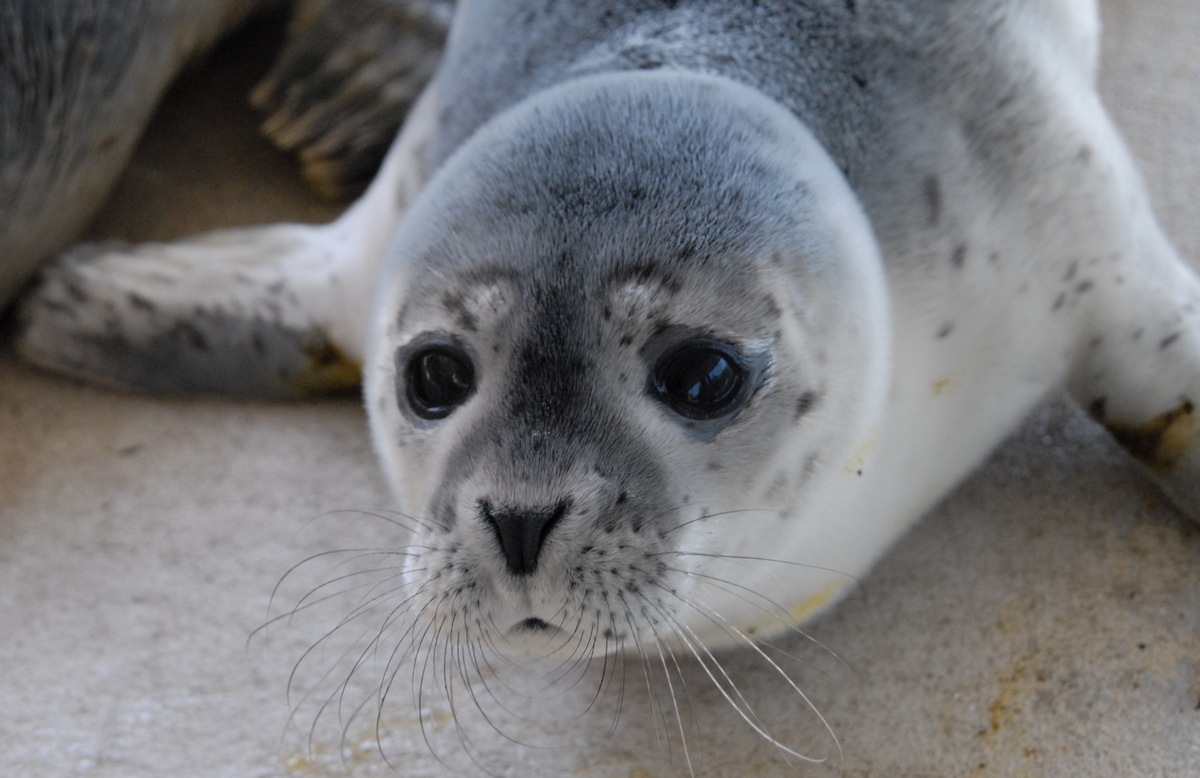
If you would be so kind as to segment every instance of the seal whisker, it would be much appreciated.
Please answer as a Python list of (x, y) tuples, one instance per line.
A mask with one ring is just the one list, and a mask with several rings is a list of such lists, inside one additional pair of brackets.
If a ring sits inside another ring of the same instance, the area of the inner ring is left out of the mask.
[[(651, 621), (648, 625), (654, 637), (654, 641), (668, 688), (668, 695), (671, 701), (677, 728), (679, 732), (681, 745), (689, 775), (695, 776), (686, 734), (684, 720), (669, 668), (665, 657), (669, 655), (681, 688), (690, 718), (694, 716), (691, 695), (676, 653), (670, 646), (668, 641), (664, 640), (656, 624)], [(645, 605), (658, 612), (667, 624), (672, 625), (673, 631), (677, 631), (674, 618), (666, 608), (651, 601), (643, 595), (639, 595)], [(699, 662), (701, 660), (693, 648), (687, 647)], [(664, 710), (664, 733), (667, 731)]]
[(621, 658), (624, 648), (624, 641), (619, 638), (613, 638), (605, 637), (604, 664), (602, 668), (600, 683), (604, 690), (610, 689), (616, 683), (616, 697), (613, 714), (605, 738), (612, 738), (617, 730), (619, 723), (625, 695), (625, 663)]
[[(738, 686), (728, 674), (723, 665), (686, 624), (678, 623), (684, 633), (680, 633), (680, 639), (691, 648), (701, 667), (717, 689), (744, 722), (754, 731), (767, 742), (784, 753), (809, 763), (822, 764), (827, 761), (827, 757), (817, 758), (803, 754), (784, 744), (767, 731)], [(718, 673), (725, 683), (718, 679)]]
[(713, 552), (693, 552), (678, 550), (665, 551), (648, 553), (647, 556), (652, 557), (666, 556), (708, 558), (713, 559), (758, 562), (783, 565), (794, 567), (801, 569), (831, 573), (844, 578), (856, 584), (861, 583), (861, 577), (846, 572), (839, 569), (790, 560), (759, 556), (738, 555)]
[[(671, 759), (672, 748), (669, 734), (671, 729), (667, 721), (666, 711), (659, 701), (652, 678), (652, 661), (646, 652), (641, 641), (635, 641), (635, 646), (641, 662), (643, 678), (645, 682), (647, 697), (653, 714), (652, 718), (655, 722), (655, 736), (659, 743), (666, 746), (669, 760)], [(661, 652), (662, 648), (662, 641), (653, 624), (648, 624), (650, 629), (655, 638), (655, 648)], [(629, 621), (632, 632), (636, 635), (637, 629), (631, 615)]]
[(745, 508), (741, 509), (734, 509), (710, 513), (706, 512), (697, 517), (680, 522), (664, 530), (664, 534), (671, 534), (694, 524), (712, 519), (723, 518), (742, 515), (750, 513), (758, 513), (779, 514), (779, 509), (759, 508)]
[[(689, 570), (669, 568), (674, 572), (696, 579), (735, 596), (755, 609), (777, 621), (781, 628), (806, 640), (819, 648), (841, 663), (846, 664), (838, 653), (806, 631), (799, 625), (784, 606), (754, 590), (730, 580)], [(772, 648), (790, 658), (796, 658), (777, 647)]]
[[(673, 662), (677, 662), (674, 652), (669, 650), (661, 641), (657, 641), (658, 654), (668, 688), (668, 695), (671, 701), (681, 742), (681, 747), (689, 775), (694, 777), (695, 773), (688, 744), (685, 728), (674, 686), (671, 677), (671, 673), (666, 661), (665, 652), (670, 652)], [(680, 678), (682, 683), (682, 674)]]
[[(839, 763), (844, 761), (841, 743), (832, 727), (810, 698), (777, 662), (764, 652), (757, 642), (716, 611), (698, 602), (674, 594), (683, 602), (704, 615), (713, 623), (725, 630), (761, 657), (768, 665), (804, 702), (831, 736), (838, 751)], [(828, 762), (828, 756), (818, 759), (804, 755), (784, 745), (743, 716), (756, 732), (782, 751), (806, 762), (818, 764)], [(696, 634), (685, 624), (681, 624), (694, 639)], [(732, 684), (732, 680), (725, 674), (726, 679)], [(706, 650), (706, 654), (712, 658), (711, 653)]]
[[(413, 667), (412, 685), (420, 730), (426, 746), (438, 762), (448, 769), (452, 769), (434, 746), (424, 712), (426, 708), (426, 684), (429, 680), (430, 664), (435, 661), (438, 648), (445, 645), (440, 636), (445, 626), (446, 616), (440, 615), (441, 605), (453, 595), (447, 594), (442, 597), (421, 633), (415, 647), (414, 658)], [(386, 676), (379, 693), (376, 720), (377, 736), (382, 725), (383, 704), (389, 694), (399, 668), (399, 664)], [(394, 767), (389, 760), (388, 765)]]
[[(361, 666), (363, 661), (373, 648), (378, 646), (387, 627), (386, 623), (378, 630), (373, 638), (365, 643), (341, 682), (324, 700), (314, 715), (309, 728), (309, 743), (313, 742), (317, 728), (325, 712), (336, 698), (338, 702), (338, 717), (341, 724), (343, 743), (353, 719), (365, 706), (369, 698), (365, 699), (356, 706), (348, 717), (344, 714), (343, 703), (351, 682)], [(315, 649), (321, 645), (354, 617), (347, 616), (320, 640), (309, 647), (295, 664), (288, 682), (289, 700), (300, 668)], [(421, 592), (419, 590), (393, 609), (390, 618), (406, 607), (411, 607), (411, 603)], [(292, 719), (296, 716), (304, 699), (314, 692), (319, 684), (314, 684), (313, 689), (299, 702), (292, 706)], [(323, 674), (321, 678), (329, 677), (336, 667), (336, 663), (329, 666)], [(341, 656), (347, 656), (352, 652), (348, 648)], [(360, 641), (356, 638), (350, 645), (354, 645)], [(362, 634), (366, 634), (373, 630), (367, 629)]]
[[(359, 608), (342, 618), (339, 622), (329, 629), (316, 641), (308, 647), (294, 664), (287, 683), (287, 692), (289, 704), (294, 709), (307, 698), (307, 694), (296, 703), (292, 703), (292, 693), (297, 682), (300, 669), (315, 652), (330, 641), (334, 635), (356, 618), (368, 612), (366, 608)], [(363, 648), (358, 659), (351, 668), (350, 676), (352, 676), (362, 657), (380, 640), (383, 630), (381, 629)], [(337, 665), (331, 665), (321, 677), (328, 677), (334, 670)], [(374, 630), (370, 627), (366, 627), (360, 635), (366, 635)], [(351, 652), (348, 648), (341, 656), (348, 656)], [(348, 676), (345, 683), (349, 682)], [(413, 597), (418, 596), (415, 592)]]
[(433, 527), (428, 521), (414, 515), (384, 508), (369, 509), (343, 508), (328, 511), (308, 521), (309, 525), (327, 518), (344, 516), (361, 517), (376, 519), (403, 529), (412, 534), (419, 534), (420, 530), (432, 531)]
[[(290, 578), (302, 568), (318, 560), (332, 556), (349, 553), (362, 555), (351, 558), (347, 563), (369, 555), (389, 556), (393, 555), (405, 558), (411, 558), (418, 555), (410, 553), (407, 549), (423, 547), (417, 546), (407, 546), (402, 549), (395, 550), (366, 548), (356, 549), (339, 549), (329, 550), (311, 555), (289, 567), (287, 571), (280, 577), (273, 588), (268, 600), (268, 613), (272, 609), (282, 587)], [(289, 613), (278, 617), (274, 617), (253, 630), (250, 634), (251, 638), (270, 625), (288, 617)], [(291, 615), (297, 611), (293, 607)]]

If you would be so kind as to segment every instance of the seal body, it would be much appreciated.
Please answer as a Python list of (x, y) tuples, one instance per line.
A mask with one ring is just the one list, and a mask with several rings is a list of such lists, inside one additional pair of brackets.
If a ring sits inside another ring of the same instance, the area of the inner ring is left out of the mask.
[[(1065, 385), (1114, 428), (1112, 412), (1136, 426), (1177, 413), (1181, 443), (1162, 472), (1187, 511), (1198, 510), (1192, 401), (1197, 391), (1197, 281), (1161, 238), (1132, 167), (1093, 92), (1098, 26), (1090, 3), (1001, 2), (573, 4), (568, 13), (479, 1), (465, 8), (429, 96), (438, 120), (415, 154), (418, 170), (436, 171), (391, 246), (367, 356), (366, 389), (378, 448), (406, 511), (428, 523), (411, 569), (445, 636), (579, 652), (677, 641), (694, 651), (784, 628), (829, 606), (924, 511), (975, 466), (1036, 405)], [(740, 361), (751, 392), (711, 418), (691, 418), (657, 383), (673, 379), (663, 354), (700, 361), (682, 381), (701, 395), (712, 388), (713, 342)], [(471, 366), (473, 391), (442, 420), (415, 416), (411, 385), (433, 342)], [(483, 57), (495, 35), (512, 45)]]
[(1137, 173), (1094, 92), (1097, 22), (1093, 4), (1079, 0), (970, 0), (530, 3), (474, 0), (459, 7), (443, 60), (367, 194), (334, 225), (231, 231), (186, 243), (78, 251), (50, 270), (22, 310), (24, 354), (65, 371), (156, 389), (270, 386), (254, 363), (268, 341), (315, 332), (352, 363), (362, 359), (368, 414), (379, 455), (412, 528), (402, 593), (385, 605), (381, 642), (397, 622), (395, 657), (437, 651), (453, 667), (454, 645), (565, 657), (670, 648), (696, 654), (791, 627), (830, 606), (920, 514), (962, 479), (1037, 404), (1064, 387), (1140, 459), (1185, 512), (1200, 518), (1200, 459), (1193, 402), (1200, 396), (1200, 283), (1158, 229)]

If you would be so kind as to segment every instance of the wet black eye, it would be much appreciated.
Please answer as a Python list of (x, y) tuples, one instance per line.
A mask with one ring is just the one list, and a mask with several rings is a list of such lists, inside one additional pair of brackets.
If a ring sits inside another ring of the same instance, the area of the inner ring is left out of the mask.
[(721, 344), (704, 341), (685, 344), (667, 352), (658, 360), (651, 378), (651, 390), (676, 413), (690, 420), (709, 420), (731, 413), (744, 401), (747, 371), (738, 355), (730, 348)]
[(470, 396), (474, 388), (474, 369), (469, 357), (461, 350), (452, 346), (438, 344), (422, 348), (410, 356), (405, 372), (406, 392), (409, 403), (416, 414), (424, 419), (435, 420), (447, 417)]

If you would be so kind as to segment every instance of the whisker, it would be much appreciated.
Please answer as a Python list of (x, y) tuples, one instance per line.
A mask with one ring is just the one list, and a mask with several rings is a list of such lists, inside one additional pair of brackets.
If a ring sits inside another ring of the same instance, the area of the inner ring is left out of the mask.
[(830, 568), (803, 562), (775, 558), (737, 555), (712, 552), (693, 552), (673, 550), (646, 554), (650, 557), (669, 556), (706, 558), (720, 560), (750, 561), (748, 562), (780, 564), (807, 570), (832, 573), (858, 584), (862, 584), (862, 578), (835, 568)]
[[(790, 613), (783, 605), (748, 587), (729, 580), (702, 573), (671, 567), (667, 569), (680, 574), (694, 578), (737, 597), (748, 605), (777, 620), (783, 629), (800, 637), (821, 649), (843, 665), (848, 666), (838, 653), (806, 631), (793, 619)], [(800, 660), (779, 647), (771, 646), (788, 658)], [(760, 603), (766, 603), (770, 608), (765, 607)], [(750, 595), (762, 602), (756, 602)], [(740, 590), (744, 595), (732, 589)]]
[[(427, 521), (412, 515), (389, 509), (362, 509), (346, 508), (332, 510), (321, 514), (306, 522), (306, 526), (310, 526), (318, 521), (329, 518), (340, 516), (363, 517), (376, 519), (413, 533), (417, 532), (418, 528), (433, 532), (434, 527)], [(415, 526), (405, 525), (405, 521), (412, 522)]]
[[(751, 637), (717, 612), (699, 603), (673, 593), (679, 600), (703, 615), (748, 646), (766, 662), (778, 676), (784, 680), (801, 698), (832, 738), (839, 754), (839, 762), (844, 761), (844, 754), (839, 740), (831, 725), (805, 692), (800, 688), (781, 666), (762, 650)], [(739, 709), (734, 705), (745, 721), (764, 738), (782, 751), (808, 763), (821, 764), (828, 762), (828, 757), (817, 759), (797, 752), (781, 743), (755, 724)], [(684, 623), (676, 621), (694, 640), (698, 640), (693, 630)], [(710, 651), (705, 647), (705, 653), (716, 662)]]
[(663, 534), (668, 535), (677, 531), (689, 525), (715, 518), (722, 518), (750, 513), (762, 513), (779, 514), (779, 509), (759, 508), (746, 508), (742, 509), (734, 509), (710, 513), (704, 513), (698, 517), (681, 522), (665, 530)]

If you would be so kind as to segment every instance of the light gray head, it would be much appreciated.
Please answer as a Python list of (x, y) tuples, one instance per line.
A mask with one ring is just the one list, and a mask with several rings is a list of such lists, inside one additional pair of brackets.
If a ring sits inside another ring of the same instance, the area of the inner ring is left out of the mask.
[(446, 163), (416, 203), (394, 241), (365, 370), (372, 432), (404, 509), (428, 526), (410, 570), (450, 639), (489, 639), (518, 650), (533, 638), (540, 652), (560, 633), (562, 650), (578, 653), (585, 640), (599, 653), (672, 632), (664, 623), (690, 619), (677, 596), (692, 585), (681, 552), (728, 546), (730, 525), (699, 520), (712, 513), (753, 508), (802, 518), (806, 497), (828, 469), (837, 469), (879, 405), (886, 368), (886, 314), (877, 251), (857, 203), (827, 156), (794, 118), (756, 93), (723, 80), (681, 74), (641, 73), (587, 78), (536, 96), (489, 123)]

